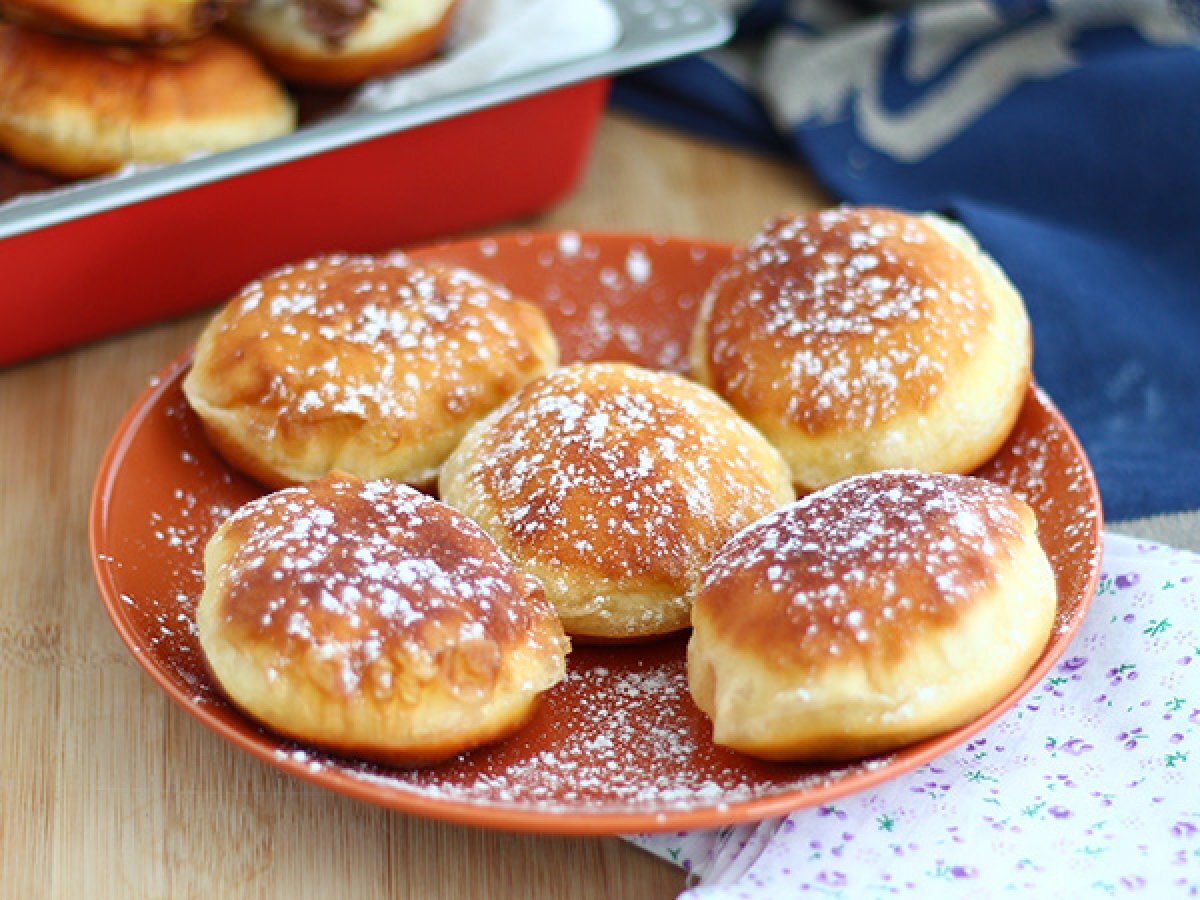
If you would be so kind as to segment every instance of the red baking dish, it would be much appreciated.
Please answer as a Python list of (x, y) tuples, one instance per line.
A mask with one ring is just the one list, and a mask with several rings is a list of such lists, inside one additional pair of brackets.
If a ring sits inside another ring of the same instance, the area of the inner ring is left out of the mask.
[(530, 213), (556, 201), (576, 183), (606, 94), (607, 81), (595, 80), (466, 115), (120, 207), (0, 241), (0, 272), (4, 273), (3, 327), (0, 331), (0, 365), (211, 304), (265, 268), (312, 253), (344, 249), (367, 251), (415, 241)]
[(420, 241), (531, 214), (559, 199), (575, 185), (584, 166), (612, 73), (714, 45), (729, 35), (728, 21), (694, 0), (610, 0), (622, 26), (621, 42), (609, 52), (547, 68), (403, 110), (342, 116), (274, 141), (67, 192), (0, 211), (0, 366), (214, 304), (247, 280), (281, 262), (332, 250), (369, 251)]

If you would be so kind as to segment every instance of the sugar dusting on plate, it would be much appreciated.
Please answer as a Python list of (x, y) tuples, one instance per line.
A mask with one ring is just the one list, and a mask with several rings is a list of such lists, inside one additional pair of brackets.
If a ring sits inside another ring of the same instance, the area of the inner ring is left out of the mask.
[[(1060, 602), (1056, 623), (1057, 633), (1069, 631), (1078, 621), (1073, 609), (1062, 604), (1061, 597), (1078, 597), (1084, 590), (1089, 572), (1098, 568), (1102, 549), (1099, 537), (1101, 526), (1097, 512), (1088, 504), (1090, 473), (1083, 457), (1072, 449), (1070, 434), (1049, 416), (1039, 428), (1022, 427), (1021, 420), (1006, 445), (975, 474), (1007, 487), (1036, 511), (1041, 535), (1057, 579)], [(1053, 410), (1053, 404), (1041, 388), (1034, 386), (1033, 392), (1039, 405)], [(1051, 490), (1051, 476), (1066, 486)], [(1056, 536), (1056, 541), (1047, 542), (1044, 536), (1052, 531)]]
[[(596, 812), (686, 810), (740, 802), (784, 791), (803, 790), (887, 765), (888, 758), (878, 758), (833, 769), (788, 771), (783, 779), (766, 779), (732, 755), (713, 747), (682, 720), (679, 711), (692, 711), (684, 673), (678, 656), (648, 666), (595, 664), (593, 651), (586, 662), (573, 666), (564, 690), (549, 699), (549, 714), (574, 723), (553, 735), (547, 746), (525, 748), (523, 754), (481, 751), (434, 770), (390, 771), (367, 765), (351, 765), (346, 771), (351, 777), (384, 787), (439, 799), (507, 807), (526, 806), (551, 812), (562, 809)], [(613, 651), (611, 656), (637, 655), (634, 648)]]
[[(636, 648), (578, 648), (571, 656), (568, 680), (551, 691), (534, 720), (513, 738), (428, 770), (397, 770), (333, 757), (276, 737), (237, 717), (213, 688), (195, 642), (194, 619), (204, 545), (221, 520), (261, 490), (228, 471), (213, 454), (178, 390), (178, 375), (160, 386), (158, 398), (138, 429), (154, 429), (169, 458), (156, 459), (154, 505), (139, 512), (140, 532), (114, 539), (97, 560), (106, 567), (121, 598), (116, 605), (137, 636), (142, 663), (167, 675), (196, 703), (232, 720), (272, 751), (276, 762), (288, 771), (318, 777), (329, 775), (373, 787), (377, 801), (402, 805), (402, 797), (568, 815), (575, 813), (650, 813), (664, 827), (676, 810), (734, 810), (738, 804), (777, 794), (795, 794), (798, 807), (811, 792), (834, 783), (850, 784), (895, 762), (888, 757), (826, 770), (756, 762), (712, 745), (708, 726), (688, 696), (682, 663), (683, 639)], [(666, 244), (641, 242), (648, 270), (627, 245), (614, 257), (599, 241), (578, 234), (546, 240), (484, 240), (477, 245), (477, 260), (503, 266), (505, 258), (548, 250), (554, 255), (543, 284), (550, 317), (563, 343), (565, 358), (616, 357), (678, 371), (685, 366), (686, 330), (703, 287), (689, 283), (681, 292), (664, 282)], [(1068, 434), (1037, 411), (1049, 402), (1038, 392), (1010, 444), (979, 473), (1013, 489), (1036, 509), (1043, 532), (1055, 536), (1048, 546), (1065, 602), (1060, 607), (1060, 626), (1075, 622), (1088, 567), (1099, 549), (1086, 467), (1075, 455)], [(709, 247), (681, 250), (686, 261), (711, 271), (722, 259)], [(611, 267), (620, 286), (616, 291), (597, 280), (602, 265)], [(660, 304), (650, 316), (637, 305)]]

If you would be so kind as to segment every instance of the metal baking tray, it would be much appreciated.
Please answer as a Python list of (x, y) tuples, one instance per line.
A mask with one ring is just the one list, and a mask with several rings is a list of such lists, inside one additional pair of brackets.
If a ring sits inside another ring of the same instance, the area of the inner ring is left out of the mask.
[(561, 197), (578, 181), (613, 74), (717, 46), (733, 32), (730, 19), (699, 0), (607, 0), (618, 16), (621, 36), (613, 49), (389, 111), (340, 113), (274, 140), (165, 167), (35, 195), (0, 211), (0, 366), (217, 303), (241, 283), (273, 265), (308, 254), (338, 250), (370, 251), (433, 238), (537, 212)]

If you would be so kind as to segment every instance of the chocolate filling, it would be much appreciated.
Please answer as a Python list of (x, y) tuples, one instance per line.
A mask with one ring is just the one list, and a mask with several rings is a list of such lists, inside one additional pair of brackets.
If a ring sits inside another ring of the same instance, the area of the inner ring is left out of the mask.
[(367, 15), (373, 5), (372, 0), (297, 0), (301, 8), (304, 22), (309, 29), (325, 38), (330, 43), (340, 43), (350, 34)]
[(217, 23), (224, 20), (229, 8), (237, 4), (237, 0), (202, 0), (193, 7), (192, 18), (196, 30), (205, 31)]

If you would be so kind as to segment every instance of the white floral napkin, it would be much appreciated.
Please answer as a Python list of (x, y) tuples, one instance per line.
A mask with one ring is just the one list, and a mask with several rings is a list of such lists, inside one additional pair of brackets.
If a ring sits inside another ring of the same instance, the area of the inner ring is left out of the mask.
[(444, 53), (439, 58), (411, 70), (365, 84), (350, 105), (352, 109), (368, 111), (399, 108), (568, 61), (585, 58), (613, 48), (622, 36), (616, 13), (605, 0), (465, 0), (458, 12), (456, 25)]
[(877, 789), (757, 825), (703, 832), (631, 837), (635, 843), (684, 867), (692, 874), (687, 899), (920, 896), (924, 898), (1021, 896), (1103, 897), (1138, 892), (1147, 897), (1200, 896), (1200, 556), (1109, 533), (1097, 598), (1078, 635), (1049, 676), (1007, 715), (966, 745)]

